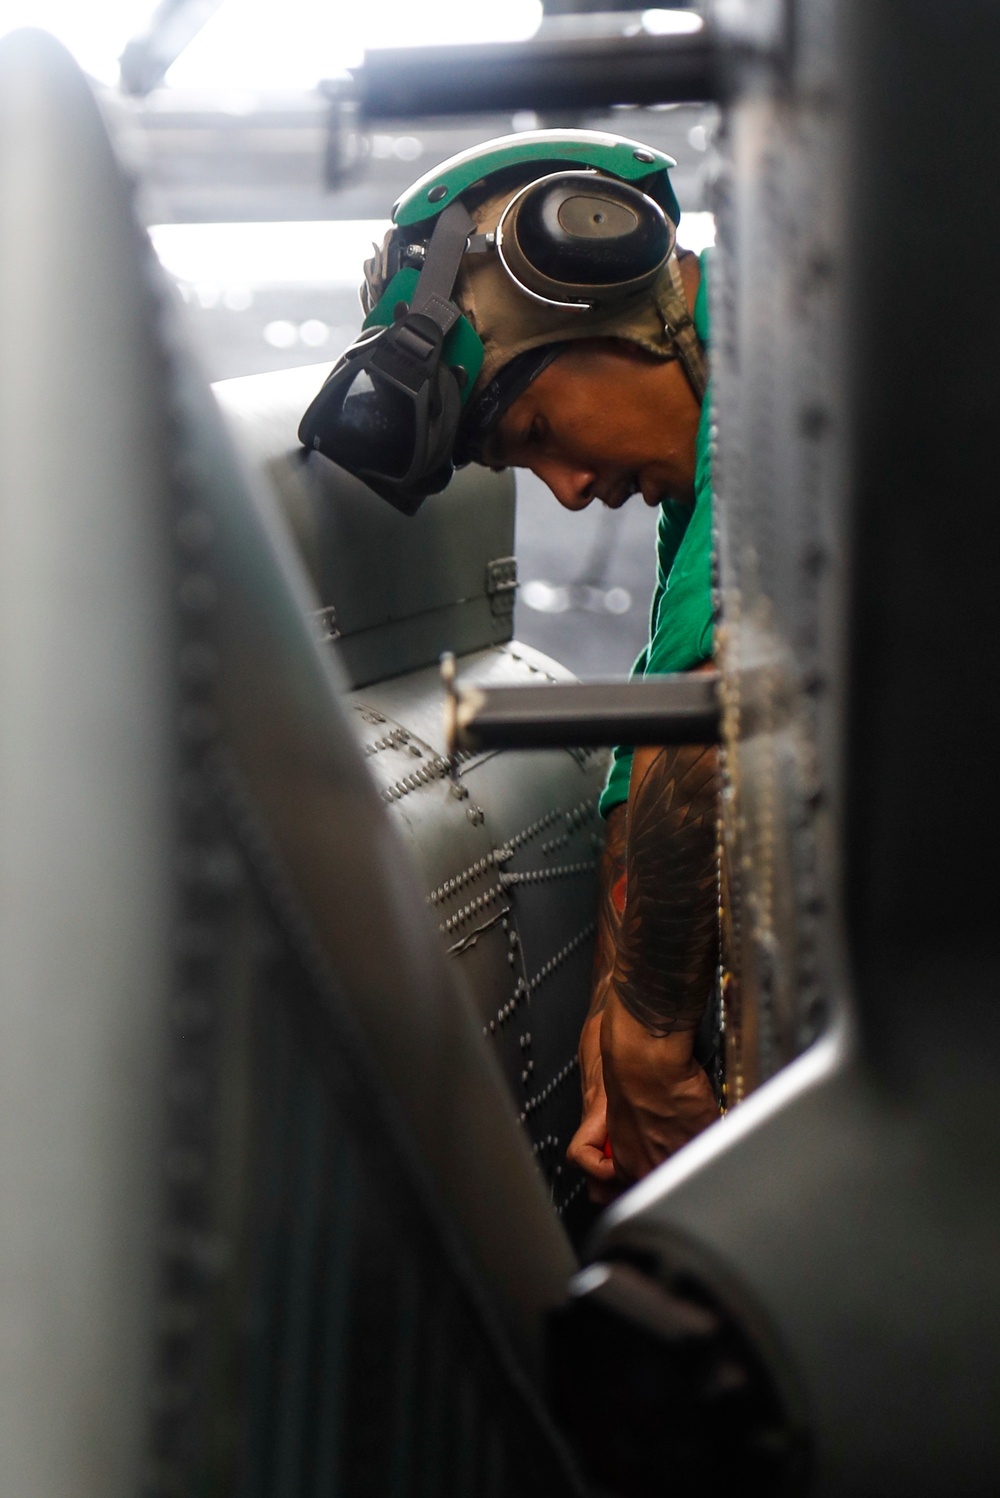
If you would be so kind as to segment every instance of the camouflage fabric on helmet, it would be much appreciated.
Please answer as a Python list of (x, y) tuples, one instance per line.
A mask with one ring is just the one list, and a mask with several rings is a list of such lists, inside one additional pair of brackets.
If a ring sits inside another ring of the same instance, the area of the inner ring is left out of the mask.
[[(598, 309), (549, 306), (533, 299), (518, 288), (504, 268), (497, 253), (488, 251), (465, 254), (452, 296), (482, 341), (485, 357), (472, 394), (483, 390), (506, 364), (531, 349), (583, 339), (610, 338), (627, 340), (663, 359), (681, 358), (699, 399), (705, 391), (706, 375), (704, 360), (683, 291), (676, 255), (672, 254), (653, 285), (625, 304)], [(411, 238), (414, 231), (393, 227), (364, 267), (365, 279), (360, 298), (367, 314), (378, 303), (391, 277), (389, 251), (402, 237)], [(521, 183), (510, 184), (477, 204), (466, 204), (475, 220), (477, 237), (495, 234), (502, 213), (519, 185), (534, 178), (528, 175)]]

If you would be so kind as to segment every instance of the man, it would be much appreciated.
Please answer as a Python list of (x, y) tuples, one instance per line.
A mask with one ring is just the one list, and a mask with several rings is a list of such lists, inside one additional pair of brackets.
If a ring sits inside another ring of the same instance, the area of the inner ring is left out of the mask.
[[(394, 227), (365, 269), (365, 331), (338, 364), (303, 419), (300, 438), (352, 470), (407, 514), (448, 482), (456, 462), (528, 467), (573, 511), (596, 501), (618, 509), (634, 492), (659, 509), (657, 584), (648, 646), (634, 669), (639, 673), (699, 669), (712, 654), (710, 457), (703, 345), (707, 332), (705, 288), (698, 259), (675, 246), (679, 210), (669, 182), (670, 159), (629, 140), (569, 130), (507, 137), (456, 157), (418, 181), (394, 208)], [(717, 961), (717, 755), (711, 747), (618, 749), (601, 805), (609, 829), (601, 870), (599, 929), (591, 1005), (579, 1042), (584, 1117), (567, 1153), (588, 1175), (592, 1199), (603, 1201), (650, 1169), (718, 1116), (713, 1090), (695, 1055), (695, 1038), (712, 991)]]

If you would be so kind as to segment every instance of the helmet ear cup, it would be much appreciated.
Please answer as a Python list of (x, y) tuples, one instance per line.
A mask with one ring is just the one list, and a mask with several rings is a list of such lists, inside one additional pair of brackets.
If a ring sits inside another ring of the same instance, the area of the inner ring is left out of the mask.
[(674, 226), (654, 200), (630, 184), (591, 172), (559, 172), (527, 184), (508, 204), (498, 224), (497, 247), (504, 265), (514, 281), (535, 298), (554, 305), (598, 306), (623, 301), (647, 288), (655, 280), (675, 245)]

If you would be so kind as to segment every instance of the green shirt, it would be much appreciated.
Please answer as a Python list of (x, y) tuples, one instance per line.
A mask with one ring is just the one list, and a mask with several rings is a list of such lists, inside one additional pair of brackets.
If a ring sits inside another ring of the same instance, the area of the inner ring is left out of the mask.
[[(649, 643), (636, 661), (631, 676), (688, 671), (711, 657), (713, 648), (712, 573), (712, 509), (710, 431), (711, 425), (710, 392), (706, 392), (696, 443), (695, 501), (691, 508), (670, 498), (661, 503), (657, 534), (657, 582), (651, 609)], [(616, 806), (627, 800), (633, 753), (632, 747), (617, 746), (600, 805), (604, 817)], [(701, 255), (701, 277), (693, 314), (695, 325), (703, 346), (708, 342), (707, 262), (708, 250)]]

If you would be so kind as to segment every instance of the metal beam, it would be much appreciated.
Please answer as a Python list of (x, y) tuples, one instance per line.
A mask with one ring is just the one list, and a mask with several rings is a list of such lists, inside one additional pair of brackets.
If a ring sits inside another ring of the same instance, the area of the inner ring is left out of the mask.
[[(619, 683), (567, 683), (486, 689), (474, 687), (452, 688), (446, 708), (449, 751), (602, 746), (616, 743), (653, 744), (716, 743), (720, 735), (719, 677), (715, 671), (660, 676)], [(446, 667), (444, 674), (446, 685), (450, 685)]]
[(362, 67), (352, 71), (361, 118), (375, 120), (532, 109), (545, 111), (657, 103), (704, 102), (719, 97), (715, 32), (709, 26), (696, 33), (665, 36), (556, 36), (523, 43), (368, 50)]

